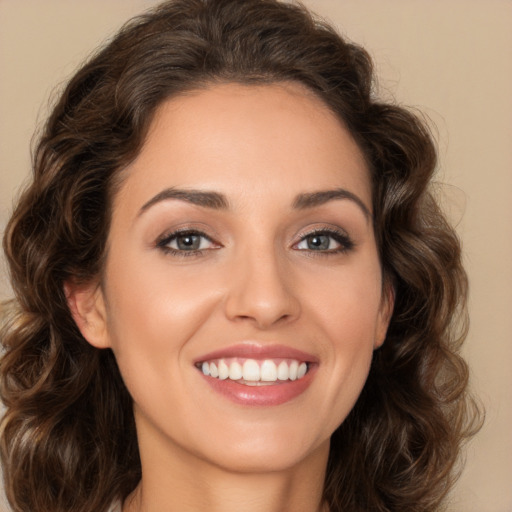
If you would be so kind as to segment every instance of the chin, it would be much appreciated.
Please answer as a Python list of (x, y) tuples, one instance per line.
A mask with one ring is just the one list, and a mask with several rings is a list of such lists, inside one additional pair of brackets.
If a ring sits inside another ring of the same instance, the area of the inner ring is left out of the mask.
[(223, 444), (218, 437), (213, 452), (210, 446), (198, 456), (209, 460), (212, 464), (230, 472), (245, 473), (273, 473), (292, 470), (312, 458), (321, 457), (327, 462), (330, 443), (330, 437), (312, 440), (310, 432), (292, 432), (288, 429), (281, 428), (274, 432), (262, 431), (258, 435), (248, 432), (236, 434), (232, 432), (227, 441)]

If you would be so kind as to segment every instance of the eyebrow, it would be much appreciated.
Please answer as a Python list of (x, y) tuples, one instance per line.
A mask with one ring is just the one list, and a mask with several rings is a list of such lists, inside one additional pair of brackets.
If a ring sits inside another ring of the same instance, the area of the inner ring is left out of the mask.
[[(224, 210), (229, 208), (229, 202), (225, 195), (217, 192), (188, 189), (167, 188), (160, 192), (144, 204), (139, 211), (140, 215), (159, 202), (170, 200), (179, 200), (203, 207), (218, 210)], [(334, 200), (349, 200), (355, 203), (369, 220), (373, 217), (370, 211), (363, 201), (355, 194), (343, 188), (338, 189), (326, 190), (307, 193), (302, 193), (296, 196), (292, 204), (293, 209), (302, 210), (317, 207)]]
[(216, 192), (193, 190), (188, 190), (172, 188), (168, 188), (160, 192), (144, 204), (139, 211), (139, 215), (140, 215), (157, 203), (168, 200), (175, 199), (187, 202), (196, 205), (212, 209), (228, 209), (228, 202), (225, 196)]
[(293, 208), (300, 210), (312, 208), (322, 205), (333, 200), (341, 200), (345, 199), (354, 202), (362, 211), (367, 218), (371, 219), (372, 215), (369, 209), (361, 199), (355, 194), (343, 188), (339, 188), (337, 189), (327, 190), (300, 194), (296, 197), (293, 203)]

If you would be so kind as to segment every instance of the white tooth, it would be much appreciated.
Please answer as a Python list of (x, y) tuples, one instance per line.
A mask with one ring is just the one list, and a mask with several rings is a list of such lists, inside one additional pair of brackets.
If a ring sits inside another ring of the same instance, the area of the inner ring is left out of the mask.
[(289, 376), (289, 370), (288, 365), (286, 361), (282, 361), (279, 365), (277, 369), (277, 378), (280, 380), (288, 380)]
[(213, 377), (217, 378), (218, 376), (218, 369), (214, 362), (210, 363), (210, 375)]
[(243, 379), (247, 381), (260, 381), (260, 370), (259, 365), (256, 361), (251, 359), (247, 359), (243, 365)]
[(293, 381), (297, 379), (299, 365), (297, 361), (293, 361), (290, 363), (289, 370), (289, 379)]
[(227, 365), (224, 361), (225, 360), (220, 360), (218, 364), (218, 371), (219, 379), (224, 380), (228, 378), (229, 376), (229, 369)]
[(304, 362), (303, 362), (299, 365), (298, 370), (297, 377), (298, 379), (303, 378), (307, 371), (307, 364)]
[(208, 376), (209, 374), (209, 364), (207, 362), (203, 362), (202, 365), (202, 371), (204, 375)]
[(277, 368), (275, 363), (271, 360), (264, 360), (261, 366), (261, 380), (266, 382), (277, 381)]
[(230, 364), (229, 369), (229, 379), (234, 380), (240, 380), (242, 377), (242, 367), (239, 363), (235, 361)]

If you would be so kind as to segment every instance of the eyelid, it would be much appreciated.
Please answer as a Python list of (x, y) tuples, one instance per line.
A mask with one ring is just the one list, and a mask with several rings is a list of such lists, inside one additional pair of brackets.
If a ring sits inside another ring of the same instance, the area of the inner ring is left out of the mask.
[[(292, 248), (297, 250), (315, 254), (316, 255), (328, 255), (344, 253), (353, 250), (356, 244), (347, 232), (342, 228), (335, 226), (320, 226), (309, 229), (308, 231), (300, 233), (298, 240), (293, 243)], [(311, 249), (299, 249), (296, 247), (308, 237), (315, 235), (326, 235), (333, 238), (339, 246), (335, 249), (321, 250), (316, 251)]]
[[(206, 252), (222, 248), (224, 246), (217, 241), (216, 237), (209, 234), (201, 228), (195, 226), (187, 225), (168, 230), (156, 239), (154, 246), (166, 253), (170, 253), (177, 256), (189, 256), (200, 255)], [(345, 253), (350, 251), (357, 245), (346, 231), (338, 226), (327, 225), (319, 225), (302, 232), (296, 236), (291, 248), (301, 252), (307, 252), (314, 255), (331, 255)], [(193, 235), (201, 237), (208, 241), (212, 247), (193, 249), (183, 249), (170, 247), (171, 242), (181, 236), (187, 235)], [(337, 247), (330, 249), (320, 249), (298, 248), (298, 245), (305, 241), (309, 236), (322, 235), (331, 237), (336, 243)]]
[[(155, 243), (155, 247), (167, 253), (179, 256), (190, 256), (199, 255), (207, 251), (218, 249), (222, 246), (216, 239), (202, 230), (195, 227), (187, 226), (174, 229), (166, 232), (159, 237), (158, 238)], [(174, 248), (169, 246), (171, 242), (181, 236), (185, 236), (188, 235), (193, 235), (201, 237), (209, 241), (214, 246), (203, 249), (196, 249), (186, 250)]]

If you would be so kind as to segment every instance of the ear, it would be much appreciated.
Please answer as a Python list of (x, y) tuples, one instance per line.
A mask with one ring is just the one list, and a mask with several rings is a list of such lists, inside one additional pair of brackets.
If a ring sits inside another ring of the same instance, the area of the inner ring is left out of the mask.
[(378, 315), (375, 339), (374, 345), (374, 349), (381, 347), (385, 340), (387, 331), (394, 308), (395, 298), (395, 293), (394, 286), (389, 282), (385, 284), (384, 282), (380, 308)]
[(93, 346), (101, 349), (110, 347), (110, 343), (107, 326), (107, 317), (104, 297), (103, 292), (99, 283), (95, 282), (87, 284), (77, 284), (71, 281), (64, 282), (64, 290), (70, 312), (75, 322), (85, 339)]

